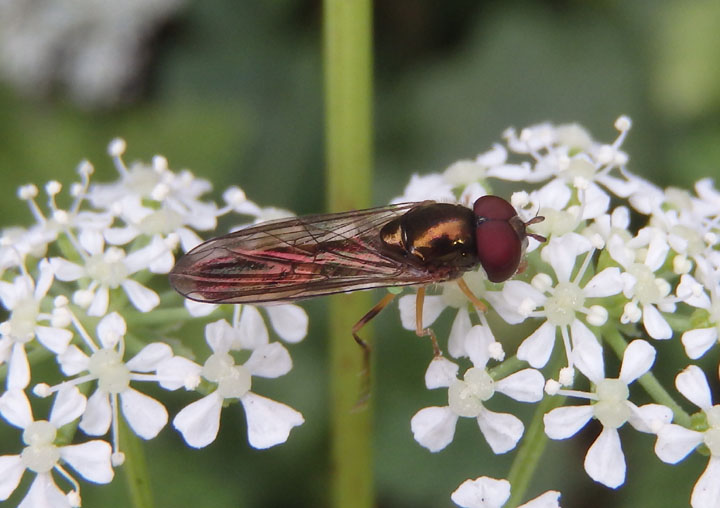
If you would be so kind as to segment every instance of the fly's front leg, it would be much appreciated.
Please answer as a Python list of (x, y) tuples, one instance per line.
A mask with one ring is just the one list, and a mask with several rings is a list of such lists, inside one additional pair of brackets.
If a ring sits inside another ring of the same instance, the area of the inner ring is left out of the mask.
[(482, 312), (487, 312), (487, 306), (470, 290), (463, 278), (459, 278), (456, 282), (463, 293), (465, 294), (476, 309)]
[(356, 406), (361, 406), (367, 401), (370, 391), (370, 367), (371, 353), (372, 349), (369, 343), (361, 338), (358, 333), (366, 324), (378, 314), (395, 298), (395, 294), (389, 293), (369, 311), (353, 326), (352, 331), (353, 338), (356, 342), (363, 350), (363, 366), (360, 397)]
[(416, 299), (416, 334), (420, 337), (429, 336), (431, 340), (435, 357), (441, 357), (442, 353), (438, 344), (437, 339), (432, 329), (428, 328), (423, 328), (422, 321), (423, 309), (425, 293), (425, 287), (418, 288)]

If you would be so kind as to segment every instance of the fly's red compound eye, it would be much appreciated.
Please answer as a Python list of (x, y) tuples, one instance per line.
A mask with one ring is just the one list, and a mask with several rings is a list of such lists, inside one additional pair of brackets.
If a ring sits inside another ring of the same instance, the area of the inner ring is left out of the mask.
[(525, 224), (517, 216), (517, 212), (509, 202), (502, 198), (495, 196), (488, 195), (480, 198), (474, 204), (474, 213), (476, 217), (476, 240), (478, 257), (490, 281), (495, 282), (502, 282), (511, 277), (517, 270), (522, 256), (525, 238)]

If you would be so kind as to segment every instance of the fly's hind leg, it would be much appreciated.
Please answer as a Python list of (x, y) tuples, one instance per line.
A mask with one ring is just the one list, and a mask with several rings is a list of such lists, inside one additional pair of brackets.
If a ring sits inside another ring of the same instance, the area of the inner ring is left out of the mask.
[(361, 338), (358, 333), (368, 322), (376, 316), (395, 298), (395, 294), (389, 293), (369, 311), (353, 326), (352, 331), (353, 338), (356, 342), (363, 350), (363, 370), (361, 374), (362, 378), (361, 383), (361, 391), (356, 407), (360, 407), (364, 405), (369, 397), (370, 389), (370, 369), (371, 353), (372, 349), (369, 343)]
[(417, 292), (416, 301), (416, 334), (420, 337), (429, 336), (432, 343), (434, 355), (436, 358), (442, 356), (442, 353), (437, 341), (436, 335), (431, 328), (423, 328), (422, 321), (425, 292), (425, 287), (420, 287)]
[(485, 312), (487, 311), (487, 307), (470, 289), (467, 285), (463, 278), (459, 278), (456, 282), (461, 290), (467, 297), (473, 305), (478, 311)]

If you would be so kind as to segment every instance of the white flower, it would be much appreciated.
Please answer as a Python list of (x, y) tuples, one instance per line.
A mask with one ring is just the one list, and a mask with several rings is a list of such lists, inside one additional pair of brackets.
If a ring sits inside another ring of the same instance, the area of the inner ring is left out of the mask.
[(37, 283), (26, 273), (15, 278), (13, 283), (0, 281), (0, 299), (10, 315), (8, 320), (0, 324), (0, 364), (8, 362), (7, 389), (15, 388), (24, 389), (30, 382), (30, 369), (24, 345), (36, 338), (46, 348), (56, 354), (63, 353), (72, 337), (72, 332), (61, 328), (40, 324), (51, 320), (51, 316), (41, 311), (41, 305), (53, 281), (53, 270), (47, 260), (41, 260), (38, 267), (39, 273)]
[(709, 451), (710, 457), (706, 468), (696, 483), (691, 496), (691, 507), (696, 508), (710, 508), (720, 506), (720, 405), (712, 405), (711, 393), (706, 376), (698, 366), (690, 365), (676, 377), (676, 387), (685, 397), (702, 410), (705, 421), (701, 429), (693, 430), (674, 424), (664, 425), (659, 431), (655, 447), (655, 451), (659, 458), (665, 462), (672, 464), (678, 463), (697, 447), (704, 444)]
[(63, 373), (68, 376), (78, 376), (53, 388), (41, 385), (35, 389), (36, 393), (45, 395), (70, 384), (74, 385), (97, 380), (97, 387), (90, 397), (79, 426), (87, 435), (104, 435), (113, 426), (114, 463), (121, 463), (123, 459), (119, 448), (119, 437), (116, 432), (119, 411), (121, 411), (131, 429), (144, 440), (154, 438), (167, 423), (168, 415), (164, 406), (155, 399), (136, 390), (130, 386), (130, 382), (149, 381), (159, 381), (158, 377), (150, 373), (156, 370), (158, 365), (172, 356), (172, 350), (167, 344), (155, 342), (147, 345), (129, 360), (124, 360), (126, 324), (122, 316), (114, 312), (104, 316), (97, 326), (98, 345), (73, 316), (75, 326), (90, 352), (90, 356), (73, 344), (58, 359)]
[[(517, 280), (507, 281), (499, 295), (489, 294), (488, 299), (501, 317), (511, 324), (519, 323), (528, 317), (538, 317), (546, 319), (533, 333), (524, 340), (518, 349), (517, 356), (537, 369), (545, 366), (552, 352), (558, 331), (560, 332), (567, 356), (568, 366), (572, 367), (573, 350), (596, 341), (595, 336), (579, 316), (583, 316), (590, 324), (598, 326), (604, 324), (608, 312), (598, 305), (587, 306), (586, 301), (590, 298), (601, 298), (619, 293), (623, 289), (619, 269), (615, 267), (607, 268), (597, 274), (581, 287), (581, 282), (593, 252), (591, 244), (585, 237), (575, 233), (569, 233), (559, 237), (551, 238), (547, 246), (542, 249), (542, 258), (551, 265), (557, 277), (557, 282), (553, 287), (551, 278), (545, 274), (535, 275), (531, 285)], [(577, 257), (586, 252), (583, 263), (572, 280), (570, 278), (575, 268)]]
[(237, 365), (230, 351), (233, 344), (232, 334), (227, 333), (229, 325), (223, 320), (206, 325), (206, 340), (213, 353), (205, 362), (200, 371), (203, 378), (217, 385), (216, 389), (206, 396), (182, 409), (173, 420), (173, 424), (189, 445), (198, 448), (206, 446), (216, 439), (219, 428), (221, 410), (225, 399), (238, 399), (244, 406), (248, 429), (248, 441), (254, 448), (268, 448), (286, 441), (292, 428), (303, 423), (304, 419), (300, 413), (286, 405), (255, 394), (251, 390), (252, 376), (271, 378), (279, 377), (290, 371), (292, 364), (288, 351), (279, 343), (271, 343), (258, 346), (252, 352), (248, 360), (243, 365)]
[(74, 445), (59, 446), (54, 443), (59, 428), (77, 419), (85, 409), (86, 400), (75, 387), (66, 387), (59, 391), (51, 409), (49, 420), (34, 420), (29, 402), (23, 391), (15, 389), (5, 392), (0, 399), (0, 414), (11, 424), (23, 430), (23, 441), (26, 446), (20, 455), (6, 455), (0, 457), (0, 500), (6, 500), (17, 487), (25, 470), (33, 471), (36, 475), (25, 498), (19, 506), (23, 508), (48, 507), (65, 507), (70, 508), (71, 504), (63, 491), (55, 484), (51, 473), (53, 469), (73, 484), (73, 497), (79, 498), (79, 485), (60, 463), (61, 461), (68, 464), (85, 479), (97, 483), (110, 483), (114, 474), (110, 462), (111, 448), (107, 442), (96, 440)]
[[(268, 342), (269, 334), (265, 323), (258, 309), (262, 308), (268, 315), (272, 328), (280, 338), (289, 343), (297, 343), (306, 337), (309, 323), (307, 314), (303, 308), (294, 304), (286, 304), (263, 306), (255, 306), (247, 304), (235, 306), (232, 328), (237, 335), (236, 342), (240, 348), (251, 349), (253, 344), (263, 344)], [(190, 314), (195, 317), (201, 317), (209, 315), (219, 305), (193, 301), (186, 298), (184, 304)]]
[(556, 393), (563, 395), (586, 398), (595, 402), (591, 405), (567, 406), (554, 409), (544, 416), (545, 432), (552, 439), (566, 439), (577, 433), (593, 417), (599, 420), (603, 427), (602, 432), (589, 449), (584, 462), (585, 470), (592, 479), (611, 488), (617, 488), (625, 482), (626, 466), (617, 429), (628, 422), (637, 430), (643, 432), (651, 432), (661, 424), (669, 422), (672, 417), (671, 409), (655, 404), (649, 404), (639, 407), (628, 400), (629, 392), (628, 385), (647, 372), (654, 362), (656, 350), (645, 341), (639, 340), (632, 341), (625, 350), (619, 378), (605, 378), (602, 348), (593, 338), (595, 345), (578, 349), (574, 355), (575, 364), (580, 371), (591, 380), (596, 389), (590, 393), (560, 390)]
[[(683, 300), (690, 305), (707, 310), (708, 315), (704, 324), (684, 332), (681, 339), (687, 355), (692, 359), (699, 359), (717, 342), (720, 335), (720, 286), (719, 277), (712, 273), (706, 261), (698, 263), (704, 268), (703, 277), (706, 282), (705, 287), (709, 288), (709, 296), (703, 292), (699, 298), (693, 299), (687, 298)], [(684, 275), (678, 288), (678, 295), (686, 283), (689, 287), (686, 291), (693, 293), (693, 288), (699, 285), (690, 275)]]
[[(168, 252), (166, 245), (160, 240), (152, 242), (147, 246), (134, 251), (128, 255), (121, 249), (116, 247), (105, 248), (104, 238), (99, 232), (83, 230), (78, 239), (78, 251), (83, 259), (84, 264), (80, 265), (59, 257), (51, 258), (50, 262), (58, 279), (65, 281), (76, 281), (87, 277), (91, 281), (88, 287), (82, 289), (80, 294), (75, 294), (79, 304), (87, 304), (89, 316), (103, 316), (107, 311), (109, 303), (109, 290), (122, 287), (131, 303), (140, 311), (147, 312), (159, 304), (158, 294), (130, 277), (140, 270), (148, 269), (156, 262), (166, 256)], [(79, 295), (88, 295), (87, 299)]]
[(640, 230), (636, 236), (628, 241), (619, 235), (612, 236), (608, 241), (607, 250), (611, 257), (626, 270), (622, 273), (623, 283), (623, 294), (630, 300), (626, 305), (621, 319), (621, 323), (638, 322), (642, 316), (644, 328), (651, 337), (659, 340), (672, 338), (673, 330), (659, 311), (674, 312), (677, 298), (670, 295), (672, 287), (664, 278), (656, 277), (655, 274), (664, 264), (670, 248), (667, 242), (667, 236), (656, 228), (647, 227)]
[[(452, 501), (463, 508), (501, 508), (510, 497), (511, 489), (510, 483), (505, 479), (500, 480), (483, 476), (472, 480), (468, 479), (459, 486), (451, 495)], [(560, 493), (556, 491), (548, 491), (518, 508), (559, 508), (559, 501)]]
[(441, 357), (435, 358), (430, 364), (426, 373), (426, 384), (429, 389), (448, 387), (448, 406), (423, 408), (412, 417), (411, 426), (416, 441), (433, 452), (441, 451), (452, 441), (458, 417), (474, 417), (481, 431), (494, 453), (504, 453), (514, 448), (523, 433), (524, 427), (521, 421), (512, 414), (491, 412), (484, 404), (498, 391), (516, 400), (524, 402), (536, 402), (541, 399), (544, 380), (541, 374), (533, 369), (525, 369), (510, 375), (504, 379), (494, 380), (486, 370), (485, 365), (490, 357), (490, 346), (495, 342), (484, 326), (472, 327), (467, 339), (468, 348), (472, 351), (470, 356), (475, 366), (466, 371), (462, 380), (456, 378), (458, 367), (452, 362)]

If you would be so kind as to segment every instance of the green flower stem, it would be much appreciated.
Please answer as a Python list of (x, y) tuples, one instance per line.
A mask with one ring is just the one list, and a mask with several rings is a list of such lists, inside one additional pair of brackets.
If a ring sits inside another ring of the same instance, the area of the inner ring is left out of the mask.
[[(329, 211), (334, 212), (363, 208), (370, 205), (372, 151), (371, 132), (372, 76), (371, 49), (371, 4), (369, 0), (324, 0), (324, 54), (326, 122), (327, 198)], [(357, 294), (352, 296), (341, 295), (330, 298), (329, 316), (331, 396), (330, 414), (332, 430), (331, 454), (331, 506), (339, 508), (369, 508), (374, 505), (372, 455), (371, 414), (369, 406), (360, 411), (352, 411), (361, 391), (362, 352), (350, 335), (352, 325), (370, 309), (372, 304), (368, 294)], [(367, 327), (360, 333), (366, 340), (370, 335)]]
[(516, 356), (512, 356), (496, 366), (487, 370), (493, 380), (497, 380), (502, 379), (514, 373), (527, 367), (527, 362), (520, 360)]
[[(691, 423), (689, 414), (680, 406), (660, 383), (652, 372), (648, 372), (637, 380), (640, 384), (655, 402), (667, 406), (673, 411), (674, 417), (674, 422), (685, 427), (689, 428)], [(620, 359), (623, 355), (628, 344), (619, 331), (612, 327), (607, 327), (603, 329), (603, 339), (608, 343)]]
[(117, 469), (124, 476), (130, 499), (132, 508), (152, 508), (154, 504), (144, 447), (139, 437), (130, 430), (123, 418), (119, 418), (119, 427), (121, 448), (125, 456), (125, 461), (122, 467)]
[[(532, 419), (526, 430), (520, 446), (515, 456), (507, 479), (511, 485), (511, 495), (508, 501), (504, 506), (509, 507), (518, 507), (522, 502), (529, 484), (538, 466), (548, 440), (547, 436), (544, 431), (544, 415), (551, 410), (562, 405), (567, 398), (563, 396), (550, 396), (546, 395), (537, 406)], [(557, 372), (564, 359), (564, 355), (557, 354), (550, 367), (549, 372)]]

